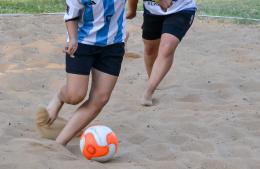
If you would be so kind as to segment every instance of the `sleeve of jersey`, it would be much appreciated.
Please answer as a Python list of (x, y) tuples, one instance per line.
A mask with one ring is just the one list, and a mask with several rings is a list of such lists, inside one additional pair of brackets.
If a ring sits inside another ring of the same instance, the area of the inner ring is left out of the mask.
[(64, 16), (64, 18), (65, 22), (72, 21), (70, 20), (75, 20), (79, 19), (80, 15), (81, 8), (82, 9), (85, 7), (78, 1), (80, 0), (66, 0), (66, 3), (67, 7), (66, 12)]

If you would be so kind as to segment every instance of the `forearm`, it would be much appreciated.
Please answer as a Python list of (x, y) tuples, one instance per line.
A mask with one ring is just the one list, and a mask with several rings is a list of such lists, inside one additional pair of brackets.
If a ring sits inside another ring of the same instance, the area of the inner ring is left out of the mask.
[(69, 35), (69, 39), (72, 40), (77, 40), (77, 36), (78, 22), (77, 20), (70, 20), (72, 21), (67, 21), (66, 23), (66, 27)]
[(128, 7), (126, 17), (128, 19), (132, 19), (136, 16), (136, 12), (137, 8), (138, 0), (128, 0)]
[(137, 9), (138, 0), (128, 0), (128, 9), (132, 11), (136, 11)]
[(69, 42), (67, 42), (64, 52), (68, 54), (69, 54), (72, 58), (74, 53), (77, 49), (78, 45), (77, 28), (78, 30), (78, 21), (76, 20), (70, 20), (65, 22), (69, 37)]
[(66, 0), (67, 8), (67, 10), (64, 16), (64, 18), (66, 26), (68, 32), (69, 40), (66, 45), (64, 51), (66, 53), (72, 57), (74, 57), (74, 54), (77, 49), (78, 45), (78, 33), (77, 35), (78, 29), (78, 21), (80, 18), (80, 12), (83, 8), (84, 10), (84, 5), (78, 0)]

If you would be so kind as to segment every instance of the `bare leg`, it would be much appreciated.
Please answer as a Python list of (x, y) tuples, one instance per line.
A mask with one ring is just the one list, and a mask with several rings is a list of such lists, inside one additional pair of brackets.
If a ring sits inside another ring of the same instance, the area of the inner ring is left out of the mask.
[(62, 107), (64, 103), (64, 102), (60, 100), (59, 95), (60, 92), (59, 92), (55, 94), (52, 99), (49, 103), (46, 109), (46, 110), (48, 113), (49, 114), (47, 123), (52, 124), (57, 117), (59, 112)]
[(38, 109), (36, 116), (36, 125), (42, 137), (50, 139), (56, 139), (61, 130), (63, 129), (67, 122), (66, 120), (59, 117), (58, 116), (59, 111), (61, 108), (64, 102), (67, 103), (72, 104), (76, 104), (80, 102), (84, 99), (87, 92), (88, 84), (88, 76), (82, 75), (71, 74), (67, 74), (67, 82), (65, 86), (61, 88), (61, 89), (54, 97), (49, 104), (47, 108), (42, 107)]
[(170, 34), (164, 33), (161, 38), (161, 40), (159, 48), (158, 56), (155, 61), (153, 65), (150, 77), (147, 83), (145, 91), (142, 98), (141, 104), (145, 106), (150, 106), (153, 104), (152, 101), (152, 96), (155, 90), (161, 81), (170, 69), (172, 65), (174, 57), (174, 53), (179, 43), (179, 39), (174, 36)]
[(151, 74), (153, 66), (154, 63), (157, 57), (160, 43), (160, 39), (154, 40), (147, 40), (143, 39), (144, 45), (144, 60), (147, 73), (148, 77), (149, 78)]
[(54, 122), (57, 117), (60, 110), (64, 103), (76, 105), (77, 104), (84, 100), (85, 97), (87, 92), (88, 84), (88, 79), (89, 77), (85, 75), (69, 74), (68, 72), (67, 76), (67, 80), (66, 85), (63, 86), (57, 94), (55, 94), (55, 95), (47, 107), (47, 109), (49, 116), (48, 124), (50, 125)]
[(86, 126), (99, 114), (103, 107), (108, 101), (115, 85), (118, 77), (110, 75), (94, 69), (93, 71), (92, 69), (92, 85), (90, 93), (89, 99), (78, 108), (74, 114), (65, 127), (59, 135), (56, 140), (56, 142), (61, 143), (59, 144), (66, 145), (73, 137), (73, 136)]

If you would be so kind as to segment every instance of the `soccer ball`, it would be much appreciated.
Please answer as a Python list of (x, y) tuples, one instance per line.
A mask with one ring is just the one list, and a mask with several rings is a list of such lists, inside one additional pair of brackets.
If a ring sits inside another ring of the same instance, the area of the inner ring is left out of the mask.
[(93, 160), (101, 162), (105, 162), (109, 160), (114, 156), (117, 151), (118, 147), (118, 142), (117, 138), (115, 134), (109, 127), (105, 126), (97, 125), (99, 126), (93, 126), (85, 130), (80, 139), (80, 149), (84, 157), (88, 159), (89, 160)]

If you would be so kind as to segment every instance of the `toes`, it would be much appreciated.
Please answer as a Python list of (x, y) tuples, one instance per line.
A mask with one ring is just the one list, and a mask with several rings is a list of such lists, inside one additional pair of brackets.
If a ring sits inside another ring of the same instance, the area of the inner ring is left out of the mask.
[(52, 125), (55, 120), (55, 118), (49, 118), (48, 123), (47, 123), (49, 126)]

